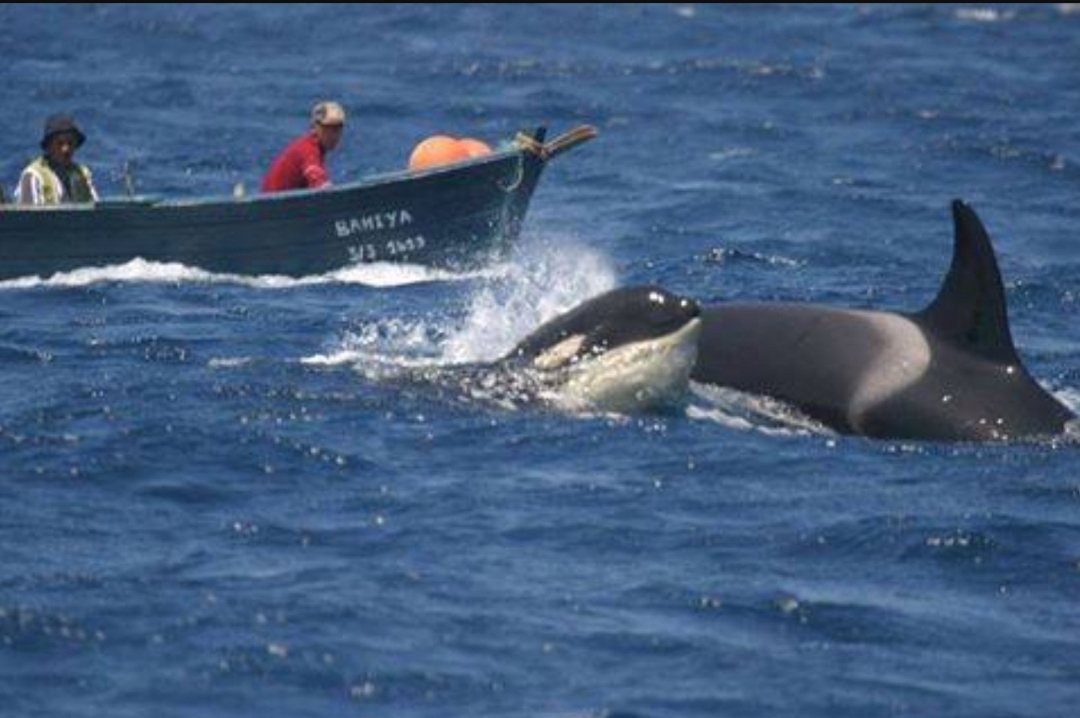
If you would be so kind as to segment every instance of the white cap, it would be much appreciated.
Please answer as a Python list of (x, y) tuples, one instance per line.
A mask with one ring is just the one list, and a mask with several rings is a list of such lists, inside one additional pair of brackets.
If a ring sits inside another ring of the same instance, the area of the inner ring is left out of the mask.
[(315, 105), (311, 112), (311, 118), (313, 123), (321, 125), (344, 125), (345, 121), (345, 112), (341, 105), (333, 101), (322, 101)]

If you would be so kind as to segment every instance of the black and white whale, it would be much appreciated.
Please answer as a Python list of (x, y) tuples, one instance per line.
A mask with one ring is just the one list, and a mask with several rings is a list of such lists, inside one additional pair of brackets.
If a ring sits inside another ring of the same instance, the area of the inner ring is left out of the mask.
[(543, 324), (515, 346), (498, 364), (502, 369), (529, 376), (541, 387), (540, 396), (561, 408), (580, 411), (631, 413), (666, 408), (683, 402), (689, 390), (690, 374), (695, 364), (701, 328), (700, 308), (696, 302), (655, 286), (638, 286), (612, 290), (592, 298)]
[(697, 363), (692, 372), (693, 380), (780, 399), (839, 432), (886, 438), (929, 440), (1004, 440), (1062, 433), (1075, 415), (1034, 380), (1022, 364), (1011, 337), (1002, 282), (990, 239), (975, 212), (960, 200), (952, 203), (955, 231), (952, 265), (936, 298), (923, 310), (909, 314), (790, 303), (733, 303), (704, 307)]
[(479, 401), (509, 408), (538, 404), (573, 413), (608, 413), (629, 414), (666, 410), (683, 404), (689, 395), (690, 377), (696, 358), (701, 326), (699, 304), (658, 287), (640, 286), (611, 290), (587, 300), (540, 325), (500, 359), (490, 362), (413, 367), (402, 373), (383, 374), (379, 379), (433, 387), (456, 401)]

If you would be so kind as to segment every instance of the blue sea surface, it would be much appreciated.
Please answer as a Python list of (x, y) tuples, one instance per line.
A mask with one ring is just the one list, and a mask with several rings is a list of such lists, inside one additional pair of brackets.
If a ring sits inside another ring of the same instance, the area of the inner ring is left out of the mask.
[(329, 170), (339, 182), (403, 168), (416, 142), (442, 132), (498, 142), (539, 124), (553, 136), (587, 122), (600, 137), (552, 161), (535, 193), (521, 239), (508, 256), (467, 274), (402, 265), (357, 266), (317, 278), (238, 277), (140, 261), (0, 284), (0, 716), (316, 716), (628, 718), (914, 716), (1068, 718), (1080, 704), (1080, 442), (1067, 439), (989, 444), (884, 441), (837, 435), (767, 403), (693, 387), (684, 408), (638, 416), (577, 415), (530, 403), (505, 406), (468, 389), (395, 381), (404, 368), (496, 359), (542, 321), (610, 287), (652, 282), (703, 301), (782, 300), (913, 311), (935, 296), (952, 254), (951, 199), (970, 201), (987, 225), (1002, 268), (1014, 340), (1031, 374), (1073, 410), (1080, 408), (1080, 15), (1077, 5), (6, 5), (0, 6), (0, 180), (9, 196), (22, 166), (35, 155), (45, 115), (71, 111), (89, 139), (80, 152), (105, 196), (125, 194), (125, 165), (139, 192), (177, 198), (229, 194), (238, 182), (253, 190), (276, 150), (304, 130), (312, 103), (334, 97), (350, 118)]

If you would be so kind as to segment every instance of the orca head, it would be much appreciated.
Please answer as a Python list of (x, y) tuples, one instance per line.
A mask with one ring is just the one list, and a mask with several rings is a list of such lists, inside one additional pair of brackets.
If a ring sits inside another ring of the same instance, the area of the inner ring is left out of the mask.
[(545, 388), (546, 398), (567, 409), (623, 413), (631, 413), (667, 407), (681, 401), (688, 393), (690, 373), (696, 360), (698, 340), (701, 329), (698, 303), (654, 286), (615, 289), (588, 300), (570, 311), (547, 322), (519, 343), (504, 360), (536, 372)]

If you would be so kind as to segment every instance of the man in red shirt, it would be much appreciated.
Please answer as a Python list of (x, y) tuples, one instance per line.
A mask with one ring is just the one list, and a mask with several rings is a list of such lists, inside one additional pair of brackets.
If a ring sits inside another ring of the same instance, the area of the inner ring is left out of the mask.
[(341, 138), (345, 120), (344, 110), (337, 102), (325, 101), (315, 105), (311, 113), (312, 124), (311, 131), (291, 142), (276, 158), (262, 181), (261, 191), (268, 192), (324, 187), (331, 183), (324, 165), (325, 154), (337, 146)]

